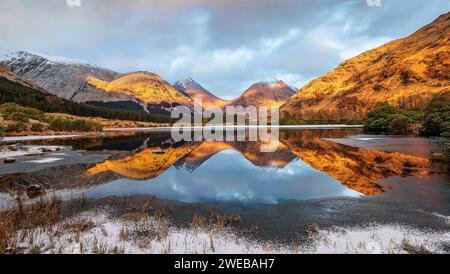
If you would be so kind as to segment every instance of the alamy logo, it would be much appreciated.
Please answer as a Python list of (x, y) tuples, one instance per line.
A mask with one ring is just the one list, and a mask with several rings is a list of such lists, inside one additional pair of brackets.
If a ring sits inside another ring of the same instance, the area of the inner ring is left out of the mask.
[(70, 7), (80, 7), (81, 5), (81, 0), (66, 0), (67, 5)]
[(381, 6), (381, 0), (366, 0), (366, 2), (369, 7), (380, 6)]
[(171, 118), (180, 119), (172, 126), (171, 135), (174, 142), (185, 141), (257, 141), (261, 142), (261, 152), (273, 152), (278, 149), (279, 139), (279, 107), (270, 107), (262, 106), (258, 107), (252, 106), (227, 106), (223, 109), (218, 107), (214, 107), (202, 108), (202, 100), (194, 100), (194, 107), (191, 109), (185, 106), (178, 106), (173, 109), (171, 113)]

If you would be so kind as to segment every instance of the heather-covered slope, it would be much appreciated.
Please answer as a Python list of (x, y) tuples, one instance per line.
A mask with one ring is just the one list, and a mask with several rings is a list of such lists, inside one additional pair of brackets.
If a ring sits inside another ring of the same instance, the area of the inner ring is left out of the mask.
[(269, 106), (279, 106), (285, 103), (288, 99), (290, 97), (294, 95), (295, 91), (285, 83), (282, 81), (278, 80), (273, 82), (263, 82), (255, 83), (245, 91), (242, 95), (231, 102), (231, 105), (252, 106)]
[(387, 102), (392, 105), (407, 109), (416, 108), (424, 108), (434, 94), (450, 89), (450, 13), (446, 13), (408, 37), (390, 42), (378, 48), (366, 52), (342, 63), (335, 69), (306, 85), (294, 96), (290, 98), (281, 110), (282, 115), (289, 115), (297, 119), (310, 120), (360, 120), (380, 102)]
[[(111, 81), (103, 81), (94, 77), (87, 77), (87, 83), (99, 90), (103, 91), (107, 94), (120, 94), (132, 97), (148, 111), (153, 112), (158, 112), (158, 109), (169, 112), (175, 106), (181, 105), (192, 106), (192, 99), (177, 90), (162, 78), (156, 74), (147, 72), (134, 72), (122, 75)], [(94, 95), (92, 92), (90, 97), (83, 96), (85, 101), (103, 101), (103, 94)]]

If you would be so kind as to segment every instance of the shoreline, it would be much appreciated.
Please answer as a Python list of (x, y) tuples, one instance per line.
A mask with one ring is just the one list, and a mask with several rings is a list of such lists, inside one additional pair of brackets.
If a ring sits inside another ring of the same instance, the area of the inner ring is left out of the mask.
[(361, 125), (329, 124), (325, 125), (264, 125), (228, 125), (224, 126), (220, 125), (216, 126), (192, 126), (170, 127), (166, 126), (158, 127), (145, 127), (123, 128), (105, 128), (102, 130), (108, 132), (113, 131), (167, 131), (183, 129), (188, 130), (193, 130), (216, 129), (223, 129), (228, 130), (254, 128), (269, 128), (292, 129), (329, 129), (352, 128), (362, 128), (365, 126)]
[(16, 136), (6, 136), (0, 139), (0, 142), (6, 142), (4, 143), (13, 142), (27, 141), (34, 140), (39, 140), (56, 139), (71, 138), (80, 137), (84, 135), (76, 134), (70, 134), (64, 135), (60, 134), (58, 135), (36, 135)]
[[(187, 130), (200, 130), (211, 129), (236, 130), (234, 129), (243, 130), (253, 128), (268, 128), (291, 129), (330, 129), (359, 128), (363, 128), (363, 125), (327, 124), (329, 125), (268, 125), (264, 126), (258, 125), (242, 125), (212, 126), (193, 126), (173, 127), (169, 126), (147, 127), (135, 127), (113, 128), (104, 128), (100, 133), (123, 132), (144, 132), (167, 131), (178, 130), (182, 129)], [(94, 133), (84, 133), (66, 134), (33, 135), (7, 136), (0, 138), (0, 143), (4, 143), (25, 141), (44, 140), (53, 139), (76, 138), (90, 136), (95, 136), (100, 132)]]

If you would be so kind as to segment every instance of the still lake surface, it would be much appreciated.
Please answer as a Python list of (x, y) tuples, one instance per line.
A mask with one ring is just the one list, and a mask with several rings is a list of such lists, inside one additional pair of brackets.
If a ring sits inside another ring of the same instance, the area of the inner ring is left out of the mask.
[(256, 226), (262, 238), (294, 239), (297, 233), (312, 223), (325, 227), (332, 226), (355, 226), (370, 223), (390, 224), (399, 223), (427, 229), (448, 230), (447, 221), (439, 216), (450, 216), (450, 178), (446, 164), (430, 160), (432, 156), (443, 152), (434, 139), (404, 137), (371, 136), (363, 135), (361, 129), (293, 129), (281, 131), (277, 150), (273, 152), (261, 152), (262, 141), (248, 142), (229, 141), (174, 142), (169, 132), (145, 132), (121, 133), (113, 137), (77, 138), (28, 142), (28, 144), (46, 144), (70, 146), (73, 150), (66, 150), (37, 157), (43, 164), (37, 164), (26, 157), (19, 157), (14, 165), (0, 167), (0, 202), (7, 203), (10, 198), (33, 184), (41, 185), (48, 193), (55, 193), (67, 200), (82, 193), (90, 199), (100, 203), (112, 197), (128, 197), (141, 204), (150, 196), (174, 207), (173, 220), (181, 225), (187, 225), (196, 211), (206, 213), (212, 206), (223, 212), (238, 212), (241, 216), (240, 227)]

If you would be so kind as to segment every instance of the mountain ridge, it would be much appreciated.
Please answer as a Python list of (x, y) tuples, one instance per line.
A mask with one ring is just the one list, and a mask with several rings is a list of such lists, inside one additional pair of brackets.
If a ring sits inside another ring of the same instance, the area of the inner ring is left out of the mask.
[(440, 16), (431, 23), (421, 28), (407, 37), (395, 40), (351, 58), (343, 62), (333, 70), (305, 85), (281, 107), (281, 116), (289, 116), (299, 120), (362, 120), (378, 103), (387, 102), (391, 105), (407, 109), (424, 108), (431, 99), (433, 94), (448, 90), (450, 85), (450, 12)]
[(233, 100), (230, 104), (235, 106), (240, 105), (244, 107), (252, 105), (257, 106), (280, 106), (285, 103), (288, 99), (295, 94), (295, 90), (294, 90), (284, 82), (280, 80), (273, 81), (261, 81), (253, 84), (247, 89), (237, 98)]
[(190, 77), (187, 77), (182, 80), (176, 81), (173, 85), (173, 87), (184, 94), (185, 94), (194, 100), (202, 100), (203, 107), (210, 107), (215, 106), (222, 107), (228, 105), (230, 101), (222, 99), (212, 93), (206, 89), (201, 85)]

